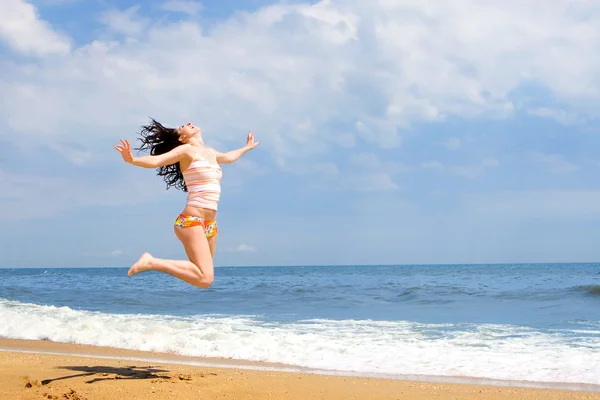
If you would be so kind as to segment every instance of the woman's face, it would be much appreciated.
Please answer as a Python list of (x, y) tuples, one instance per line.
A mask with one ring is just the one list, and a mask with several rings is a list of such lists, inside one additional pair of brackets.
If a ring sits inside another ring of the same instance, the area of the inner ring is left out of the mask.
[(184, 142), (197, 135), (201, 135), (201, 129), (190, 122), (188, 122), (188, 123), (179, 127), (178, 126), (178, 131), (180, 140)]

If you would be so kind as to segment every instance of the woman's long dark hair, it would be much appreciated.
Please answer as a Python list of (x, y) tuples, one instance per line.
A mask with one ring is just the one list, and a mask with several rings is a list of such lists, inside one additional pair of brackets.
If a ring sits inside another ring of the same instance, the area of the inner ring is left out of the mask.
[[(176, 129), (166, 127), (152, 118), (151, 123), (147, 125), (143, 125), (140, 132), (142, 145), (135, 150), (142, 151), (149, 150), (151, 155), (158, 155), (166, 153), (175, 148), (183, 144), (179, 139), (179, 135)], [(187, 192), (187, 187), (184, 180), (179, 163), (179, 162), (165, 166), (162, 166), (157, 169), (157, 175), (162, 176), (167, 185), (167, 190), (172, 186)]]

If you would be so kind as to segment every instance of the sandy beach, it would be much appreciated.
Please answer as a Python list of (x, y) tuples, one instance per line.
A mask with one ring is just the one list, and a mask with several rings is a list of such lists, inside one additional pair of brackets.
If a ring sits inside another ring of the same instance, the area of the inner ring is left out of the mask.
[(242, 367), (224, 366), (223, 361), (205, 359), (206, 364), (211, 366), (186, 365), (181, 363), (190, 360), (168, 355), (38, 341), (0, 340), (0, 395), (0, 399), (68, 399), (72, 400), (137, 399), (287, 399), (291, 400), (322, 399), (363, 399), (367, 400), (408, 399), (426, 400), (437, 399), (544, 399), (600, 399), (600, 393), (587, 391), (510, 387), (493, 385), (445, 383), (325, 375), (321, 374), (249, 369), (259, 365), (250, 363)]

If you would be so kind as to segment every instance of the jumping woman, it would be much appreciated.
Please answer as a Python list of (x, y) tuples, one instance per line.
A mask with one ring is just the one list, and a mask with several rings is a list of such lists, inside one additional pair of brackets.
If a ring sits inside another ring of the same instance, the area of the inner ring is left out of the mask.
[(128, 140), (121, 140), (121, 145), (114, 146), (121, 154), (124, 161), (135, 166), (145, 168), (156, 168), (158, 176), (163, 176), (168, 188), (174, 186), (188, 193), (186, 206), (174, 221), (174, 233), (182, 243), (189, 260), (172, 260), (155, 258), (149, 253), (144, 253), (136, 263), (129, 269), (128, 277), (146, 271), (158, 271), (170, 274), (192, 285), (202, 288), (208, 288), (214, 281), (214, 268), (213, 261), (218, 231), (216, 220), (216, 216), (221, 190), (220, 182), (222, 175), (220, 164), (231, 164), (248, 151), (256, 147), (260, 143), (254, 141), (254, 133), (250, 131), (247, 137), (246, 145), (236, 150), (221, 153), (204, 145), (201, 129), (189, 122), (176, 128), (168, 128), (153, 119), (150, 124), (142, 127), (141, 138), (142, 145), (135, 150), (149, 150), (150, 156), (133, 157)]

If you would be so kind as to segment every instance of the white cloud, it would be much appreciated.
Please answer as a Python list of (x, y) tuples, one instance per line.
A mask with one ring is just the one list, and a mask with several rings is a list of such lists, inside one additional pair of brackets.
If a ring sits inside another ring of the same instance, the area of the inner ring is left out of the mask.
[(537, 107), (539, 108), (534, 108), (528, 111), (529, 114), (532, 115), (554, 119), (564, 125), (571, 125), (576, 124), (582, 122), (582, 119), (574, 113), (570, 113), (565, 110), (561, 109), (544, 107)]
[[(209, 145), (215, 138), (226, 145), (252, 126), (261, 138), (261, 144), (282, 166), (293, 159), (304, 159), (336, 148), (356, 146), (358, 137), (383, 148), (402, 145), (402, 131), (414, 122), (439, 121), (448, 117), (507, 116), (515, 110), (514, 91), (533, 81), (551, 91), (557, 100), (580, 114), (597, 115), (600, 87), (595, 77), (600, 73), (600, 32), (594, 29), (600, 22), (600, 14), (592, 13), (593, 3), (559, 0), (549, 9), (542, 0), (484, 3), (472, 0), (417, 2), (365, 1), (353, 0), (271, 5), (252, 12), (236, 13), (228, 19), (205, 26), (190, 20), (171, 22), (145, 20), (143, 7), (109, 12), (103, 16), (110, 30), (127, 36), (117, 41), (105, 41), (106, 32), (98, 32), (97, 40), (81, 45), (68, 55), (68, 41), (53, 33), (22, 0), (2, 1), (3, 11), (2, 36), (21, 51), (67, 54), (61, 60), (41, 64), (25, 60), (1, 66), (0, 137), (10, 140), (22, 133), (37, 135), (40, 142), (69, 141), (91, 146), (91, 138), (131, 136), (150, 115), (172, 126), (191, 119), (203, 127)], [(24, 17), (12, 9), (25, 10)]]
[[(165, 192), (157, 191), (155, 184), (148, 184), (157, 177), (146, 174), (142, 175), (132, 170), (128, 172), (120, 172), (106, 183), (95, 179), (78, 180), (71, 177), (46, 175), (43, 171), (38, 175), (10, 173), (0, 169), (0, 221), (7, 220), (51, 218), (66, 210), (89, 206), (107, 206), (137, 204), (165, 196)], [(128, 174), (133, 174), (136, 179), (126, 179)]]
[(65, 55), (69, 53), (71, 45), (70, 40), (63, 35), (53, 30), (49, 23), (40, 19), (36, 7), (24, 0), (2, 0), (0, 3), (0, 40), (4, 41), (14, 50), (25, 55), (44, 56), (57, 54), (58, 55)]
[(30, 2), (35, 5), (46, 5), (57, 6), (71, 4), (79, 2), (84, 0), (34, 0)]
[(255, 252), (258, 250), (253, 246), (245, 244), (241, 244), (236, 247), (228, 250), (231, 252)]
[(142, 33), (149, 22), (148, 19), (139, 16), (138, 13), (140, 9), (140, 5), (135, 5), (123, 10), (111, 9), (101, 14), (100, 21), (108, 27), (111, 31), (128, 36), (136, 36)]
[(441, 144), (448, 150), (451, 151), (455, 151), (461, 148), (461, 143), (460, 139), (455, 137), (451, 137), (446, 141)]
[(485, 158), (477, 164), (453, 165), (445, 164), (435, 160), (426, 161), (420, 164), (423, 169), (430, 170), (440, 173), (449, 173), (458, 176), (470, 179), (474, 179), (483, 175), (488, 168), (497, 168), (500, 164), (495, 158)]
[(339, 187), (355, 191), (394, 191), (400, 188), (396, 181), (397, 175), (409, 172), (414, 169), (396, 161), (382, 161), (375, 153), (369, 152), (362, 152), (360, 153), (353, 153), (348, 156), (350, 163), (350, 169), (338, 180), (337, 185), (331, 186), (335, 188)]
[(337, 165), (331, 162), (323, 162), (321, 163), (317, 163), (313, 164), (312, 169), (312, 171), (318, 173), (326, 175), (337, 175), (339, 172)]
[(201, 3), (197, 1), (183, 0), (170, 0), (162, 4), (161, 8), (164, 10), (176, 12), (181, 12), (192, 16), (198, 14), (203, 8)]
[(87, 163), (93, 159), (93, 153), (89, 150), (85, 150), (78, 146), (71, 146), (73, 145), (57, 142), (55, 143), (50, 143), (49, 148), (56, 151), (61, 154), (68, 159), (75, 165), (81, 166)]
[(400, 189), (398, 185), (394, 180), (392, 176), (388, 173), (382, 172), (375, 172), (373, 173), (368, 173), (364, 175), (354, 177), (352, 180), (354, 190), (367, 191), (392, 191)]
[(581, 169), (579, 166), (567, 160), (563, 155), (557, 154), (548, 154), (540, 152), (532, 152), (532, 156), (535, 161), (545, 166), (551, 172), (558, 174), (566, 174), (575, 172)]
[(346, 148), (350, 148), (355, 147), (356, 143), (356, 139), (354, 135), (350, 133), (345, 132), (341, 132), (332, 138), (332, 142), (342, 147)]
[(123, 251), (121, 250), (114, 250), (110, 252), (110, 255), (113, 256), (118, 256), (123, 254)]
[(379, 157), (374, 153), (368, 153), (365, 152), (361, 153), (354, 153), (349, 155), (349, 159), (353, 165), (357, 167), (361, 171), (369, 171), (384, 172), (392, 174), (397, 174), (412, 171), (412, 168), (396, 161), (380, 161)]

